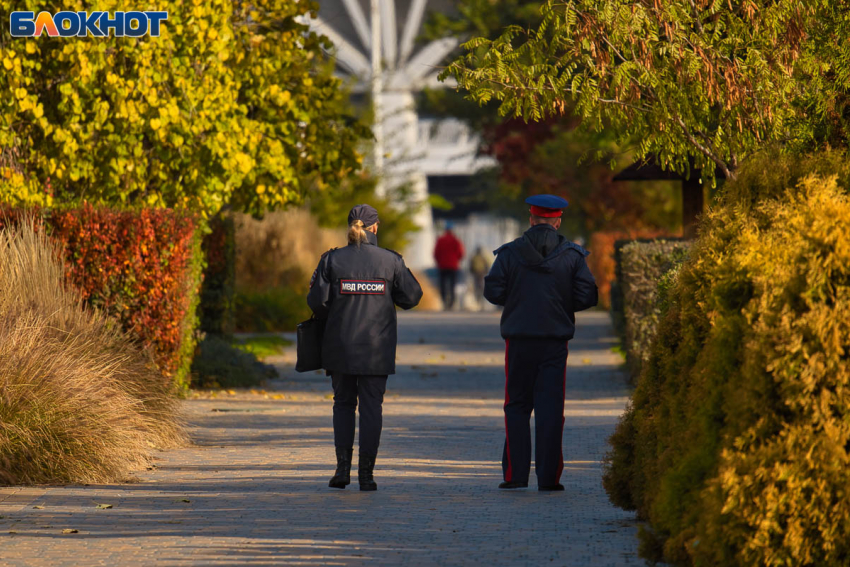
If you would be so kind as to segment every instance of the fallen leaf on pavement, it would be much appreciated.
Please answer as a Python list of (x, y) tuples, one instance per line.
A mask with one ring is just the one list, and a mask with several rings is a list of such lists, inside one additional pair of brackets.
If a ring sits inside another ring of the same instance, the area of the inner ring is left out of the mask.
[(44, 508), (44, 506), (38, 505), (34, 506), (33, 505), (33, 509), (43, 510)]
[(74, 534), (78, 533), (78, 530), (74, 529), (63, 529), (62, 532), (64, 534)]
[(109, 509), (113, 508), (113, 505), (109, 504), (99, 504), (95, 507), (98, 509)]

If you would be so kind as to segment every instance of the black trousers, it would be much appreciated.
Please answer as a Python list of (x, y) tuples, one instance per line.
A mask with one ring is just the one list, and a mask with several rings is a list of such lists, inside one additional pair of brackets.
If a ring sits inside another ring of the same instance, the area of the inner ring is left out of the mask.
[(564, 466), (562, 448), (568, 346), (566, 341), (545, 339), (506, 339), (506, 386), (504, 407), (506, 430), (506, 439), (502, 460), (504, 481), (528, 482), (530, 472), (531, 448), (530, 418), (533, 410), (535, 415), (535, 469), (539, 485), (550, 486), (559, 482)]
[(382, 404), (387, 382), (387, 376), (378, 376), (334, 374), (332, 380), (334, 394), (333, 421), (335, 446), (339, 448), (353, 448), (355, 432), (355, 413), (359, 398), (360, 408), (360, 434), (359, 441), (360, 453), (374, 457), (377, 456), (382, 428)]
[(444, 308), (448, 310), (452, 309), (455, 299), (455, 289), (457, 281), (457, 270), (452, 270), (442, 269), (439, 270), (441, 298), (444, 304)]

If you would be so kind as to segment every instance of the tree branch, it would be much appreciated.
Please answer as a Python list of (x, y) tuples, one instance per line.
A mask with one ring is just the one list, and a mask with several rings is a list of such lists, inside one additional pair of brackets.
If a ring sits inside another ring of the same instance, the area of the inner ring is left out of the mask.
[(694, 13), (694, 18), (699, 31), (702, 35), (704, 33), (704, 29), (701, 21), (699, 17), (699, 13), (695, 4), (694, 0), (689, 0)]
[(735, 176), (728, 164), (708, 148), (697, 140), (680, 117), (676, 116), (674, 119), (681, 128), (683, 133), (690, 143), (704, 155), (710, 159), (719, 167), (728, 180), (734, 178)]
[[(530, 90), (548, 90), (554, 92), (561, 92), (579, 95), (585, 94), (580, 90), (575, 90), (568, 88), (561, 90), (557, 90), (550, 85), (544, 85), (532, 88), (521, 86), (512, 85), (492, 78), (483, 78), (482, 81), (516, 92)], [(642, 112), (650, 112), (650, 108), (639, 106), (614, 99), (607, 99), (596, 97), (596, 101), (601, 103), (618, 105)], [(460, 85), (469, 88), (463, 85), (463, 81), (460, 81)]]

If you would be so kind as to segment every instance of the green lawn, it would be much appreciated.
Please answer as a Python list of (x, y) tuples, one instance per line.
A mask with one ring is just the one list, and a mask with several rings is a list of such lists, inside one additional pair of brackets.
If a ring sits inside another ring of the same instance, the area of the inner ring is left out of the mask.
[(245, 352), (255, 355), (258, 359), (263, 360), (268, 357), (282, 353), (284, 348), (293, 344), (291, 341), (277, 335), (254, 335), (249, 337), (239, 338), (234, 338), (232, 343), (234, 347)]

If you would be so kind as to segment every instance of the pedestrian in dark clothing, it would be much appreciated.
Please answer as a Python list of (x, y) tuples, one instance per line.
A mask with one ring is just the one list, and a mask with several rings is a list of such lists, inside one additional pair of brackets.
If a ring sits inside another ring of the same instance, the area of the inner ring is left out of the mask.
[(564, 490), (560, 480), (563, 469), (562, 447), (568, 342), (575, 333), (575, 313), (597, 305), (597, 287), (584, 259), (590, 253), (559, 234), (562, 210), (567, 204), (566, 200), (550, 195), (540, 195), (525, 200), (531, 207), (530, 228), (518, 239), (496, 250), (497, 257), (485, 281), (484, 297), (490, 302), (504, 307), (499, 328), (506, 343), (505, 369), (506, 373), (505, 417), (506, 435), (502, 461), (504, 481), (499, 488), (527, 488), (530, 471), (531, 449), (530, 418), (534, 410), (536, 423), (535, 448), (538, 489), (542, 491)]
[(475, 253), (471, 259), (469, 269), (473, 280), (475, 300), (480, 306), (483, 302), (484, 279), (487, 274), (490, 264), (487, 259), (481, 246), (478, 246)]
[(348, 246), (326, 252), (322, 257), (312, 277), (307, 303), (318, 318), (326, 319), (322, 350), (322, 365), (331, 376), (334, 393), (333, 419), (337, 469), (329, 483), (329, 487), (344, 488), (349, 484), (355, 429), (355, 409), (360, 401), (360, 446), (358, 478), (361, 490), (376, 490), (373, 473), (382, 427), (382, 403), (388, 376), (395, 373), (397, 334), (396, 305), (406, 310), (415, 307), (422, 297), (421, 287), (398, 253), (377, 247), (378, 212), (369, 205), (358, 205), (349, 212)]
[(436, 242), (434, 253), (435, 262), (439, 271), (441, 296), (445, 310), (451, 310), (455, 300), (455, 290), (460, 262), (465, 253), (462, 242), (452, 233), (452, 224), (448, 223), (444, 233)]

